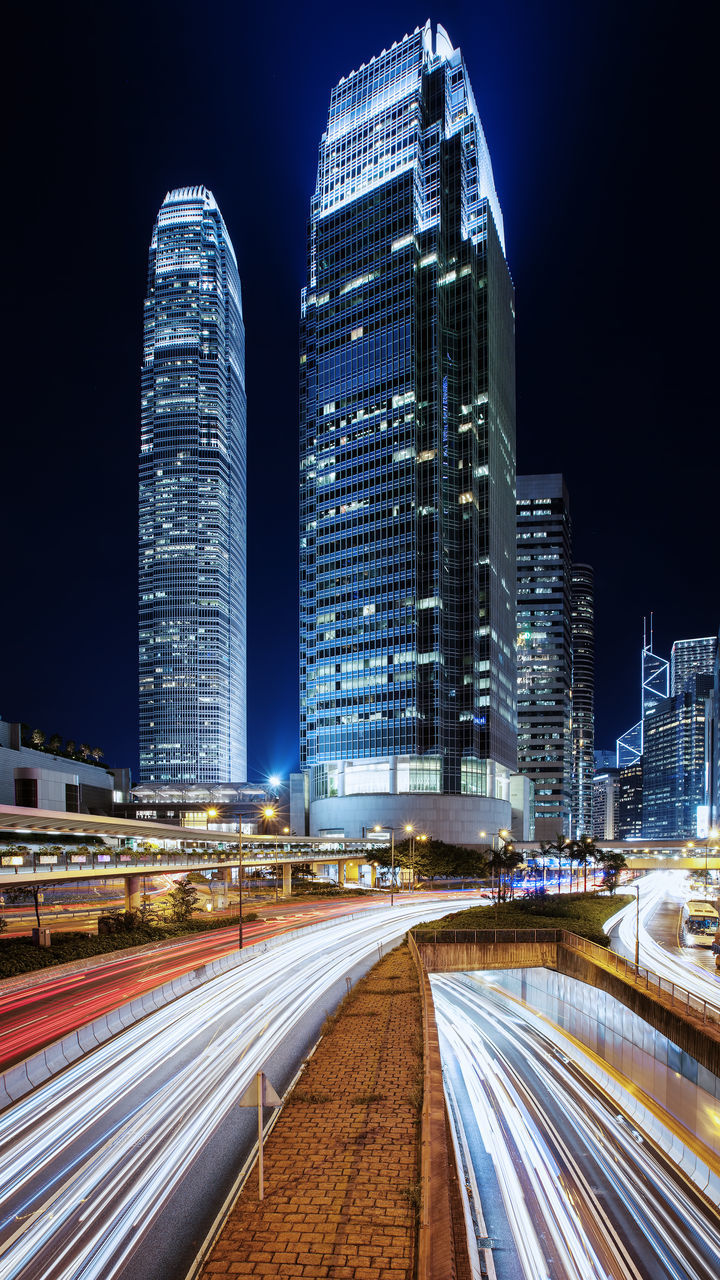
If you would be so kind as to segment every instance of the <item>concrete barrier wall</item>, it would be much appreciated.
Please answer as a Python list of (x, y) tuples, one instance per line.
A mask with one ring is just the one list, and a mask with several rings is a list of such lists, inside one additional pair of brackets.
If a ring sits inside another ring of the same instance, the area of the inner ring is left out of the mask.
[[(0, 1112), (82, 1057), (143, 1018), (230, 970), (236, 968), (300, 935), (333, 927), (337, 921), (331, 919), (315, 922), (217, 958), (168, 982), (101, 1016), (12, 1067), (0, 1075)], [(356, 919), (365, 913), (348, 914), (344, 919)], [(73, 962), (72, 968), (82, 967), (82, 962)], [(136, 952), (145, 948), (132, 948)]]

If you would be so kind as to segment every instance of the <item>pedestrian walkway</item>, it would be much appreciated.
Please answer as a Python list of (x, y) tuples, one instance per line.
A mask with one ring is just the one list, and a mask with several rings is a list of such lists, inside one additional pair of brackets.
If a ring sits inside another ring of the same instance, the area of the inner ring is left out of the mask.
[(419, 1148), (422, 1095), (422, 1017), (418, 977), (406, 944), (386, 956), (355, 988), (328, 1022), (321, 1042), (281, 1114), (265, 1148), (265, 1200), (258, 1202), (257, 1168), (252, 1172), (201, 1272), (201, 1280), (222, 1276), (302, 1278), (311, 1280), (412, 1280), (417, 1216), (419, 1205)]

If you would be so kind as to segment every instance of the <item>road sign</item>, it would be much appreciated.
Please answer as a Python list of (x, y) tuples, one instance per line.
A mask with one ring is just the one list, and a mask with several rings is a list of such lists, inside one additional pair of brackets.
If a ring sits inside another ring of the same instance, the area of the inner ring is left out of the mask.
[(259, 1180), (259, 1200), (264, 1199), (263, 1142), (263, 1106), (270, 1106), (275, 1107), (281, 1105), (281, 1100), (274, 1088), (263, 1072), (259, 1071), (242, 1096), (238, 1105), (242, 1107), (256, 1106), (258, 1117), (258, 1158)]

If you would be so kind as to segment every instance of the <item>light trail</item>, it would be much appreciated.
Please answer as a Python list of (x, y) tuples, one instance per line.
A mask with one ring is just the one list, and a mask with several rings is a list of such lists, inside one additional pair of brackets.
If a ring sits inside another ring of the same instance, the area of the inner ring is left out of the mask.
[[(693, 963), (689, 955), (675, 956), (653, 939), (646, 926), (661, 903), (669, 896), (681, 901), (685, 901), (684, 884), (686, 877), (684, 872), (656, 871), (636, 882), (640, 889), (639, 918), (640, 965), (665, 979), (682, 987), (720, 1011), (720, 980), (710, 972)], [(607, 934), (616, 931), (628, 957), (634, 958), (635, 949), (637, 904), (633, 901), (604, 924)]]
[[(661, 1280), (716, 1280), (720, 1245), (720, 1218), (707, 1209), (696, 1192), (620, 1115), (581, 1067), (586, 1056), (577, 1045), (556, 1031), (553, 1040), (544, 1034), (543, 1018), (472, 976), (433, 975), (432, 984), (451, 1111), (467, 1150), (485, 1150), (491, 1157), (524, 1280)], [(480, 1167), (474, 1171), (479, 1185), (483, 1181)]]
[(466, 906), (467, 899), (433, 903), (424, 901), (373, 910), (354, 920), (340, 920), (319, 931), (306, 931), (214, 980), (136, 1024), (0, 1115), (0, 1184), (3, 1188), (3, 1216), (0, 1226), (0, 1277), (10, 1280), (109, 1280), (118, 1276), (215, 1131), (254, 1076), (297, 1023), (351, 967), (400, 937), (411, 925)]

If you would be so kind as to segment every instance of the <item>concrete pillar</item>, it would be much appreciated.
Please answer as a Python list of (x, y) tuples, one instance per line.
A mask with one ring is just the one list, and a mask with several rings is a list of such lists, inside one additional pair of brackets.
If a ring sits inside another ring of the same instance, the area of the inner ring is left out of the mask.
[(283, 879), (282, 884), (282, 897), (287, 898), (291, 897), (292, 891), (292, 863), (284, 863), (282, 866), (282, 875)]
[(370, 882), (371, 884), (371, 888), (375, 888), (376, 884), (377, 869), (374, 864), (370, 864), (370, 868), (371, 878)]
[(338, 860), (337, 868), (338, 887), (343, 888), (345, 883), (346, 865), (346, 860)]
[(142, 877), (137, 875), (133, 875), (124, 877), (125, 911), (139, 911), (142, 905)]

